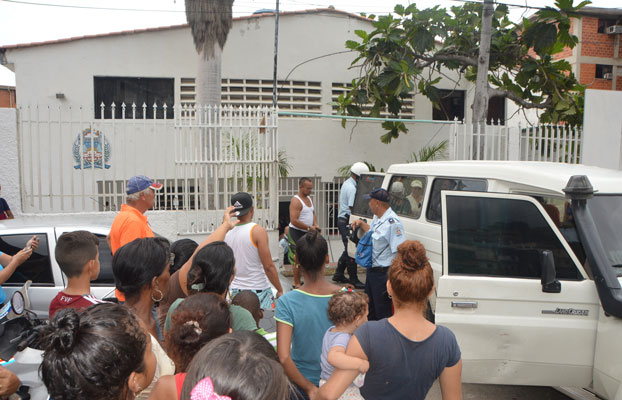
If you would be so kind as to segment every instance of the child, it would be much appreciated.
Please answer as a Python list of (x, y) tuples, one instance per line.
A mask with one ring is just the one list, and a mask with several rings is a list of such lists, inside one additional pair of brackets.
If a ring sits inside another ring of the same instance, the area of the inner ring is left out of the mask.
[[(357, 370), (363, 375), (369, 367), (369, 362), (363, 359), (346, 355), (347, 345), (355, 330), (367, 321), (368, 305), (368, 296), (364, 293), (344, 291), (333, 296), (328, 304), (328, 317), (334, 325), (327, 330), (323, 339), (321, 361), (322, 371), (321, 375), (320, 386), (328, 380), (334, 371), (335, 367), (342, 369)], [(339, 399), (362, 399), (359, 389), (364, 380), (364, 375), (359, 376)]]
[(279, 358), (288, 377), (297, 386), (298, 398), (313, 398), (318, 390), (321, 370), (320, 361), (323, 335), (332, 324), (328, 319), (326, 312), (330, 298), (341, 288), (326, 281), (324, 274), (325, 267), (328, 262), (328, 249), (327, 242), (315, 229), (301, 237), (296, 243), (296, 260), (304, 276), (304, 285), (300, 288), (289, 292), (279, 298), (276, 308), (275, 317), (277, 324), (277, 350)]
[(181, 394), (180, 400), (199, 399), (244, 400), (287, 400), (289, 393), (289, 383), (281, 365), (278, 361), (276, 352), (266, 340), (256, 333), (247, 331), (238, 331), (220, 337), (211, 341), (200, 350), (193, 359), (188, 370)]
[(232, 299), (231, 304), (239, 306), (249, 311), (255, 320), (258, 328), (254, 331), (261, 335), (269, 341), (276, 351), (276, 332), (268, 332), (259, 326), (259, 321), (264, 317), (263, 311), (260, 306), (259, 298), (256, 293), (250, 290), (242, 290)]
[(89, 231), (75, 231), (62, 234), (57, 241), (55, 252), (55, 258), (62, 272), (66, 275), (68, 280), (67, 287), (52, 299), (49, 309), (50, 320), (59, 309), (72, 308), (79, 310), (86, 308), (94, 304), (105, 303), (90, 294), (90, 281), (97, 279), (100, 271), (99, 253), (98, 249), (99, 239)]

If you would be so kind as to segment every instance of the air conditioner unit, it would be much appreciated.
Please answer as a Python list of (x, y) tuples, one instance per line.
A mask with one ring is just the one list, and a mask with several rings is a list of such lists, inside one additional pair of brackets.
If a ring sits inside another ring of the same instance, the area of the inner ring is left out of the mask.
[(622, 25), (614, 25), (606, 28), (606, 33), (609, 34), (622, 34)]
[(613, 78), (613, 73), (606, 73), (604, 74), (603, 75), (603, 79), (608, 80), (612, 80)]

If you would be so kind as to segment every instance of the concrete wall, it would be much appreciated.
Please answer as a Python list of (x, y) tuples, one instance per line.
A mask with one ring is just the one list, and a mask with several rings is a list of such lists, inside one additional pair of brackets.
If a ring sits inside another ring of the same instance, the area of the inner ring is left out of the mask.
[(588, 89), (585, 96), (585, 107), (582, 158), (584, 164), (613, 169), (622, 170), (622, 114), (619, 107), (622, 103), (622, 92)]
[(19, 155), (18, 148), (18, 141), (16, 119), (16, 110), (11, 108), (0, 108), (0, 183), (1, 189), (0, 196), (6, 200), (14, 215), (18, 216), (21, 212)]

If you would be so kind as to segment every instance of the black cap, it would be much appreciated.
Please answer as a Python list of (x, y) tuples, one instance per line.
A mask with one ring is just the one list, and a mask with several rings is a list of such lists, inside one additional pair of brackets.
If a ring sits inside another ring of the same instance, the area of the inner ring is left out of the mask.
[(235, 209), (238, 213), (238, 217), (245, 215), (249, 212), (253, 204), (252, 198), (249, 193), (243, 192), (239, 192), (231, 197), (231, 205), (235, 207)]
[(389, 194), (385, 189), (381, 188), (377, 188), (372, 191), (372, 192), (368, 194), (363, 196), (364, 200), (375, 199), (384, 202), (389, 202), (390, 200)]

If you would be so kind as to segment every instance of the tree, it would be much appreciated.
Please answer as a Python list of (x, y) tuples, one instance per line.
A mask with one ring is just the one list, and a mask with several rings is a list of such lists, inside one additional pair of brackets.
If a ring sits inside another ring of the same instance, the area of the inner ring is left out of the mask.
[[(442, 94), (436, 84), (448, 78), (446, 71), (456, 71), (460, 77), (476, 83), (478, 67), (483, 68), (477, 88), (474, 122), (482, 122), (487, 113), (488, 103), (484, 97), (506, 97), (524, 109), (536, 108), (542, 111), (541, 122), (565, 122), (575, 126), (582, 121), (584, 87), (579, 85), (567, 61), (553, 58), (566, 47), (573, 48), (579, 40), (570, 33), (570, 17), (581, 18), (576, 11), (590, 2), (584, 1), (575, 7), (572, 0), (556, 0), (556, 8), (548, 7), (540, 10), (531, 18), (524, 18), (519, 25), (509, 21), (507, 5), (501, 5), (484, 13), (482, 4), (472, 3), (451, 7), (450, 12), (437, 6), (419, 11), (413, 3), (406, 7), (396, 4), (393, 15), (372, 16), (374, 30), (370, 33), (360, 30), (354, 31), (361, 41), (347, 40), (346, 47), (358, 53), (352, 65), (361, 69), (360, 77), (352, 81), (352, 88), (338, 99), (340, 112), (345, 115), (362, 116), (362, 105), (371, 104), (369, 116), (376, 117), (385, 109), (395, 116), (399, 115), (404, 100), (410, 92), (417, 90), (429, 98), (437, 108)], [(404, 123), (385, 121), (382, 127), (389, 131), (380, 138), (385, 144), (408, 130)], [(482, 36), (490, 26), (490, 34)], [(490, 51), (485, 50), (489, 39)]]
[(185, 0), (186, 17), (190, 27), (198, 57), (198, 64), (196, 80), (196, 94), (195, 101), (197, 105), (219, 105), (221, 97), (221, 53), (232, 25), (232, 5), (234, 0)]

